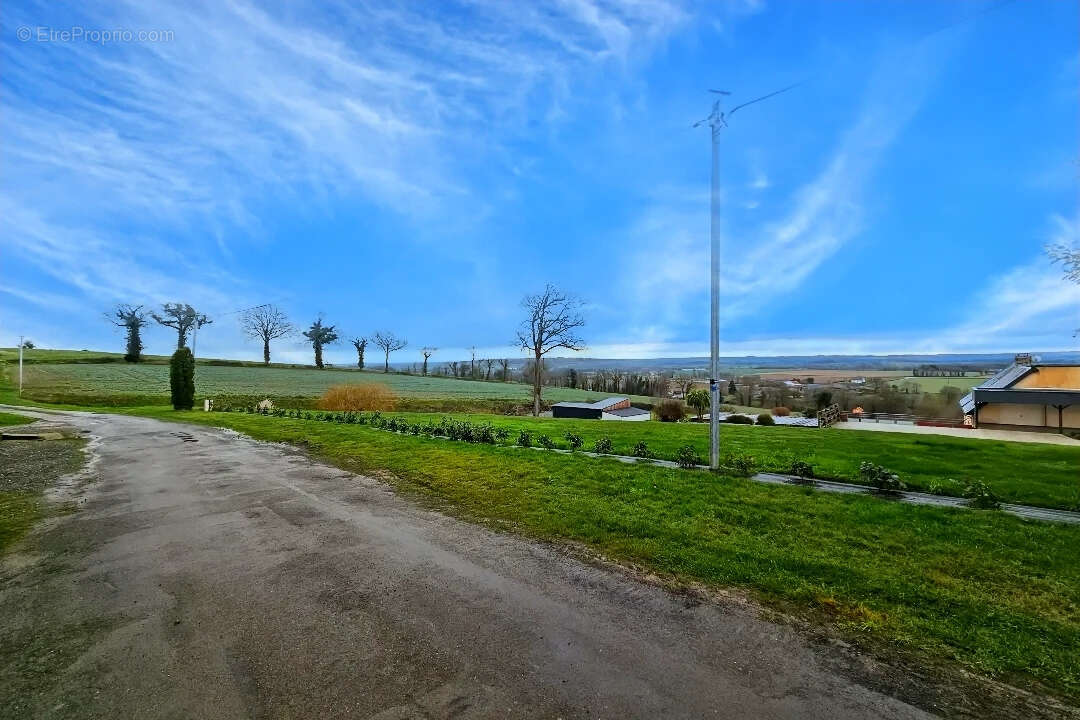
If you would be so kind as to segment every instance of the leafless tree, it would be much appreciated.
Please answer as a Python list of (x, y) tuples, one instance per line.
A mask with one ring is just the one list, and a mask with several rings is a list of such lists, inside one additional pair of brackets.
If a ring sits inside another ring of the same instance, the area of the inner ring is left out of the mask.
[(111, 314), (106, 314), (106, 319), (114, 325), (124, 328), (126, 332), (126, 352), (124, 357), (125, 361), (135, 363), (140, 362), (143, 345), (141, 338), (141, 329), (148, 323), (147, 314), (142, 310), (143, 306), (134, 306), (127, 304), (118, 304)]
[(368, 342), (368, 338), (364, 337), (356, 337), (351, 341), (358, 354), (357, 368), (362, 369), (365, 367), (365, 354), (366, 346)]
[(281, 310), (275, 306), (267, 304), (245, 310), (240, 316), (240, 326), (243, 333), (250, 338), (262, 341), (264, 364), (270, 364), (270, 342), (275, 339), (295, 334), (296, 329)]
[(586, 324), (581, 312), (582, 302), (548, 283), (542, 293), (524, 297), (521, 304), (527, 315), (516, 336), (521, 348), (532, 352), (534, 357), (533, 370), (534, 416), (539, 416), (541, 400), (541, 372), (543, 356), (559, 347), (577, 352), (584, 349), (583, 341), (576, 333)]
[(154, 320), (164, 326), (177, 330), (178, 336), (177, 350), (186, 346), (188, 332), (192, 329), (196, 330), (213, 322), (204, 314), (200, 314), (191, 305), (184, 303), (165, 303), (162, 307), (162, 314), (150, 313)]
[(388, 331), (380, 331), (375, 333), (373, 340), (384, 352), (384, 372), (389, 373), (389, 355), (393, 352), (400, 350), (406, 347), (408, 343), (405, 338), (400, 338)]
[[(1064, 275), (1067, 280), (1080, 284), (1080, 246), (1075, 246), (1071, 247), (1062, 242), (1058, 244), (1047, 246), (1046, 251), (1048, 255), (1054, 263), (1061, 263), (1064, 269)], [(1080, 328), (1073, 334), (1080, 337)]]
[(431, 355), (433, 355), (438, 349), (434, 347), (425, 347), (420, 350), (423, 356), (422, 374), (426, 376), (428, 373), (428, 361)]
[(487, 358), (482, 361), (485, 365), (486, 369), (485, 376), (484, 380), (491, 380), (492, 369), (496, 361), (495, 359), (491, 358)]

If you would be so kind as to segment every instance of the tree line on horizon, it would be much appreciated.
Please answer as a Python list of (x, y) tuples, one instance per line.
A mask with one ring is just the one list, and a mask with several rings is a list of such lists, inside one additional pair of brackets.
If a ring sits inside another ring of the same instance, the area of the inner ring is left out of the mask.
[[(522, 374), (533, 381), (534, 415), (539, 415), (544, 374), (544, 357), (556, 348), (583, 351), (584, 343), (577, 333), (585, 323), (580, 300), (548, 284), (541, 293), (525, 296), (520, 303), (526, 314), (517, 332), (516, 344), (533, 355)], [(152, 321), (177, 332), (177, 353), (191, 354), (187, 347), (188, 337), (214, 321), (187, 303), (172, 302), (162, 304), (160, 311), (150, 311), (143, 305), (120, 303), (106, 316), (107, 321), (125, 330), (125, 362), (141, 362), (143, 349), (142, 331)], [(321, 313), (306, 330), (300, 332), (281, 309), (272, 304), (264, 304), (241, 311), (239, 318), (240, 329), (247, 337), (262, 342), (264, 365), (271, 362), (271, 341), (299, 334), (312, 345), (315, 368), (324, 369), (323, 348), (340, 342), (342, 336), (336, 325), (326, 324)], [(441, 375), (491, 381), (493, 375), (504, 381), (510, 380), (510, 359), (478, 358), (473, 346), (469, 362), (450, 361), (442, 366)], [(409, 346), (406, 338), (388, 330), (379, 330), (368, 336), (356, 335), (349, 340), (357, 352), (357, 368), (365, 369), (365, 355), (369, 342), (378, 347), (384, 355), (383, 373), (390, 373), (389, 357)], [(423, 359), (420, 374), (429, 376), (429, 360), (439, 348), (425, 345), (420, 351)]]

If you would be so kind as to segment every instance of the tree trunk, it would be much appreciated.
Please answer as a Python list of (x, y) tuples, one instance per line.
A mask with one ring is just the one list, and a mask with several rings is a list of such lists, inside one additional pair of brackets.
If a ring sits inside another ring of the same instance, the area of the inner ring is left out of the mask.
[(389, 353), (388, 350), (385, 354), (384, 361), (384, 373), (388, 373), (389, 369), (388, 362)]
[(541, 389), (540, 381), (541, 379), (541, 368), (540, 370), (541, 357), (540, 353), (535, 353), (534, 372), (534, 417), (538, 417), (540, 411)]
[(322, 348), (321, 344), (314, 344), (315, 364), (318, 369), (323, 369)]
[(270, 364), (270, 347), (269, 340), (264, 338), (263, 354), (264, 360), (264, 364)]
[(428, 360), (426, 356), (423, 362), (422, 373), (425, 377), (428, 373)]

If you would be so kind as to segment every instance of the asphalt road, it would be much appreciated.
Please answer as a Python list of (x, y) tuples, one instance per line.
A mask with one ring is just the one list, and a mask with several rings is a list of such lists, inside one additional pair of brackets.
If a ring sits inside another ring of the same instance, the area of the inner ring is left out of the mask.
[(561, 549), (501, 534), (419, 507), (377, 481), (313, 462), (295, 451), (220, 431), (127, 417), (72, 414), (64, 420), (93, 433), (94, 481), (59, 489), (82, 507), (43, 530), (40, 546), (60, 559), (14, 575), (9, 561), (2, 591), (37, 637), (51, 637), (60, 650), (38, 649), (44, 678), (18, 701), (25, 717), (198, 718), (830, 718), (917, 718), (926, 713), (855, 682), (790, 626), (771, 623), (745, 602), (697, 603), (615, 571), (580, 562)]

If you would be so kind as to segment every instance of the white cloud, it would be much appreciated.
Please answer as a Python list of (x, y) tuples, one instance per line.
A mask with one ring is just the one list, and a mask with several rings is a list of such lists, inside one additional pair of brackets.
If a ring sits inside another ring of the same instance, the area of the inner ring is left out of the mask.
[[(0, 185), (3, 231), (19, 256), (78, 292), (149, 301), (173, 295), (176, 264), (197, 280), (193, 293), (215, 303), (215, 281), (244, 285), (216, 269), (217, 259), (232, 254), (231, 244), (259, 243), (266, 234), (256, 208), (276, 200), (316, 213), (336, 198), (366, 199), (412, 219), (439, 212), (444, 226), (455, 216), (475, 217), (486, 200), (474, 196), (467, 174), (507, 138), (524, 131), (536, 113), (566, 105), (579, 77), (608, 64), (623, 66), (648, 53), (688, 19), (676, 0), (568, 0), (541, 5), (465, 0), (455, 4), (330, 4), (311, 14), (243, 0), (217, 2), (89, 4), (58, 9), (52, 2), (9, 8), (5, 25), (73, 24), (173, 31), (172, 41), (101, 46), (89, 43), (3, 43), (0, 128), (6, 164)], [(153, 238), (169, 234), (187, 237), (182, 254)]]
[[(794, 193), (791, 209), (753, 227), (723, 225), (722, 268), (723, 316), (729, 319), (750, 313), (767, 302), (799, 288), (815, 270), (860, 234), (866, 223), (862, 197), (879, 163), (920, 107), (934, 76), (926, 53), (899, 64), (893, 60), (871, 78), (868, 92), (849, 129), (843, 134), (821, 172)], [(644, 325), (661, 322), (671, 329), (690, 312), (700, 312), (707, 281), (708, 203), (694, 198), (661, 197), (649, 205), (626, 233), (634, 249), (625, 264), (624, 276), (630, 313)], [(757, 197), (739, 204), (746, 209), (761, 209)], [(751, 185), (768, 186), (768, 179), (760, 172)], [(757, 242), (744, 242), (740, 238), (756, 238)]]

